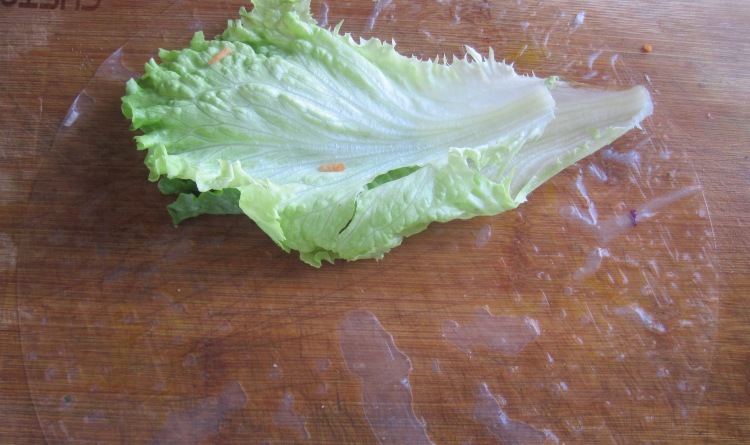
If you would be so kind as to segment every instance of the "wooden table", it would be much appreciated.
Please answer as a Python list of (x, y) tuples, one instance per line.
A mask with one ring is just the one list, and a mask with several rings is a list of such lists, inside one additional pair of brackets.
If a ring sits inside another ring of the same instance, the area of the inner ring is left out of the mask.
[[(495, 217), (433, 225), (378, 262), (363, 261), (314, 269), (278, 249), (251, 221), (240, 217), (204, 217), (173, 229), (163, 208), (168, 202), (149, 181), (118, 104), (124, 81), (138, 72), (155, 47), (184, 45), (196, 29), (218, 34), (241, 2), (8, 0), (0, 4), (0, 288), (0, 443), (377, 443), (376, 434), (386, 443), (474, 443), (743, 443), (750, 440), (750, 315), (745, 298), (750, 290), (749, 181), (750, 10), (743, 1), (705, 2), (586, 1), (538, 2), (314, 2), (314, 17), (332, 25), (345, 18), (343, 30), (357, 36), (395, 38), (400, 52), (422, 56), (463, 54), (462, 44), (470, 44), (486, 55), (489, 46), (524, 74), (554, 75), (612, 88), (642, 83), (650, 89), (657, 110), (643, 128), (563, 172), (535, 192), (521, 208)], [(652, 210), (653, 215), (605, 240), (599, 229), (631, 209)]]

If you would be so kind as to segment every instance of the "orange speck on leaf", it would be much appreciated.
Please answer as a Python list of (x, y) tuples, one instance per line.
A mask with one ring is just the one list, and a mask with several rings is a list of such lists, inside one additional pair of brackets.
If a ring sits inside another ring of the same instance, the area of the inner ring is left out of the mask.
[(228, 55), (232, 53), (232, 49), (228, 47), (225, 47), (211, 58), (207, 64), (212, 65), (218, 62), (224, 58)]
[(652, 52), (653, 49), (651, 44), (645, 43), (642, 48), (643, 52), (649, 53)]
[(345, 170), (345, 165), (340, 163), (333, 163), (331, 164), (325, 164), (318, 167), (318, 171), (321, 172), (339, 172)]

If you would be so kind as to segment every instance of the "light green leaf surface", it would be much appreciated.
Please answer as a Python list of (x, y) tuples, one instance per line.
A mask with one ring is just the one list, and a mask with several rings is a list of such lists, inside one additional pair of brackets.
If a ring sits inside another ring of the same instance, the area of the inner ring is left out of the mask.
[[(146, 151), (151, 180), (163, 178), (193, 181), (200, 196), (182, 194), (169, 210), (176, 222), (201, 213), (236, 213), (239, 208), (285, 250), (298, 250), (303, 260), (318, 267), (323, 260), (377, 258), (433, 222), (497, 214), (520, 205), (530, 192), (561, 170), (619, 137), (652, 112), (647, 90), (638, 87), (617, 92), (569, 85), (554, 78), (544, 79), (517, 75), (509, 65), (495, 61), (491, 51), (487, 60), (469, 47), (466, 58), (426, 62), (398, 54), (393, 45), (374, 39), (356, 42), (348, 35), (318, 27), (309, 12), (309, 0), (256, 0), (253, 12), (241, 11), (241, 19), (230, 22), (225, 33), (210, 41), (198, 32), (186, 50), (160, 52), (161, 63), (148, 62), (145, 76), (128, 82), (122, 111), (143, 134), (136, 137), (138, 148)], [(320, 171), (333, 164), (342, 165), (337, 171)]]

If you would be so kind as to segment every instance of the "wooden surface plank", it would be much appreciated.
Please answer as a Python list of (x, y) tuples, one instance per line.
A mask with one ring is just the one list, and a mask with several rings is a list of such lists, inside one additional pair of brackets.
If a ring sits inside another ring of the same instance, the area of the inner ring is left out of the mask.
[[(650, 129), (660, 147), (668, 147), (680, 181), (701, 183), (701, 196), (673, 207), (677, 220), (659, 220), (671, 235), (671, 252), (692, 253), (703, 247), (707, 260), (661, 261), (663, 251), (652, 253), (678, 277), (670, 294), (679, 304), (694, 299), (709, 309), (687, 308), (666, 312), (668, 339), (657, 336), (653, 371), (672, 372), (666, 379), (681, 384), (675, 373), (685, 372), (688, 391), (667, 390), (634, 358), (612, 364), (597, 357), (631, 344), (633, 353), (650, 351), (635, 340), (653, 338), (634, 321), (611, 315), (608, 307), (627, 301), (602, 271), (582, 283), (569, 279), (575, 267), (550, 260), (558, 251), (573, 263), (586, 257), (587, 233), (561, 220), (559, 209), (572, 199), (578, 169), (570, 169), (533, 194), (528, 204), (511, 214), (434, 227), (410, 240), (380, 263), (356, 263), (312, 270), (279, 252), (249, 221), (212, 218), (173, 230), (162, 212), (165, 202), (146, 180), (139, 153), (114, 150), (131, 147), (126, 122), (118, 115), (116, 89), (95, 83), (97, 70), (118, 48), (125, 47), (125, 65), (131, 69), (146, 50), (139, 46), (189, 33), (175, 15), (160, 15), (174, 4), (167, 1), (101, 2), (95, 10), (77, 10), (70, 0), (64, 9), (0, 5), (0, 145), (4, 162), (0, 165), (0, 279), (0, 418), (0, 441), (6, 443), (145, 442), (173, 437), (181, 423), (216, 420), (219, 430), (183, 427), (207, 443), (292, 442), (305, 438), (291, 414), (276, 423), (287, 393), (294, 395), (294, 413), (307, 415), (306, 430), (312, 443), (376, 443), (361, 406), (362, 384), (348, 369), (340, 353), (341, 319), (361, 309), (372, 311), (414, 368), (410, 376), (414, 409), (435, 443), (496, 443), (500, 439), (473, 417), (477, 383), (486, 382), (492, 394), (504, 396), (509, 417), (549, 430), (567, 443), (622, 443), (641, 442), (744, 443), (750, 435), (748, 404), (750, 397), (750, 314), (744, 299), (750, 291), (748, 161), (750, 38), (745, 30), (750, 14), (744, 2), (616, 2), (605, 7), (594, 2), (532, 3), (422, 2), (420, 10), (398, 2), (385, 7), (371, 31), (366, 30), (372, 2), (329, 2), (330, 22), (347, 16), (344, 29), (357, 35), (395, 37), (401, 51), (432, 55), (436, 50), (460, 54), (462, 42), (494, 50), (528, 72), (564, 67), (563, 54), (578, 62), (566, 74), (577, 81), (590, 74), (588, 58), (602, 50), (592, 67), (649, 85), (658, 111)], [(494, 315), (530, 315), (540, 320), (543, 335), (514, 356), (481, 349), (468, 356), (442, 339), (440, 325), (448, 319), (470, 324), (473, 310), (487, 305)], [(86, 129), (80, 152), (62, 156), (69, 140), (59, 126), (83, 88), (96, 98), (97, 121), (82, 120), (74, 130)], [(597, 156), (592, 162), (628, 188), (626, 167)], [(604, 201), (614, 191), (593, 181), (586, 183), (602, 215), (613, 206)], [(708, 328), (704, 342), (676, 327), (690, 315)], [(490, 246), (497, 254), (476, 248), (474, 234), (491, 227)], [(605, 319), (633, 341), (599, 335)], [(680, 346), (694, 355), (693, 369), (674, 361)], [(641, 380), (627, 388), (644, 391), (629, 400), (615, 373), (624, 381)], [(583, 10), (586, 18), (574, 33), (567, 33), (570, 22)], [(226, 267), (211, 251), (232, 255), (238, 261)], [(710, 238), (681, 237), (693, 229), (709, 230)], [(623, 240), (610, 246), (613, 256), (626, 257)], [(585, 323), (584, 303), (601, 323)], [(218, 33), (224, 20), (200, 23)], [(212, 7), (235, 11), (235, 5), (221, 1)], [(487, 268), (499, 256), (510, 265)], [(551, 34), (545, 57), (539, 42)], [(639, 148), (643, 159), (652, 160), (650, 148)], [(215, 16), (203, 6), (190, 14)], [(644, 42), (654, 46), (651, 54), (640, 51)], [(625, 271), (635, 281), (642, 268)], [(610, 85), (600, 74), (589, 81)], [(96, 160), (98, 146), (108, 160)], [(316, 17), (321, 17), (322, 5), (315, 2)], [(558, 321), (560, 309), (571, 315)], [(164, 26), (151, 23), (161, 16)]]

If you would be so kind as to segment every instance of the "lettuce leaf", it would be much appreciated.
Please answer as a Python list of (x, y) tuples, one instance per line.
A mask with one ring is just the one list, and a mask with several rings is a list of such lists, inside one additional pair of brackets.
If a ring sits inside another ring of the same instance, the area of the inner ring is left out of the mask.
[(310, 13), (309, 0), (256, 0), (251, 13), (242, 8), (239, 20), (230, 21), (224, 33), (209, 41), (199, 31), (185, 50), (159, 52), (160, 64), (151, 59), (142, 78), (129, 80), (121, 109), (141, 135), (135, 137), (138, 149), (147, 151), (146, 161), (152, 181), (162, 179), (164, 192), (181, 194), (169, 210), (175, 223), (203, 213), (245, 213), (285, 251), (298, 250), (303, 261), (317, 267), (324, 261), (380, 258), (404, 239), (433, 223), (501, 213), (523, 203), (529, 193), (560, 171), (602, 147), (634, 127), (653, 111), (649, 95), (643, 87), (611, 91), (569, 84), (555, 78), (544, 79), (516, 74), (512, 67), (467, 47), (467, 57), (424, 61), (398, 54), (394, 45), (375, 39), (355, 41), (350, 35), (317, 26)]

